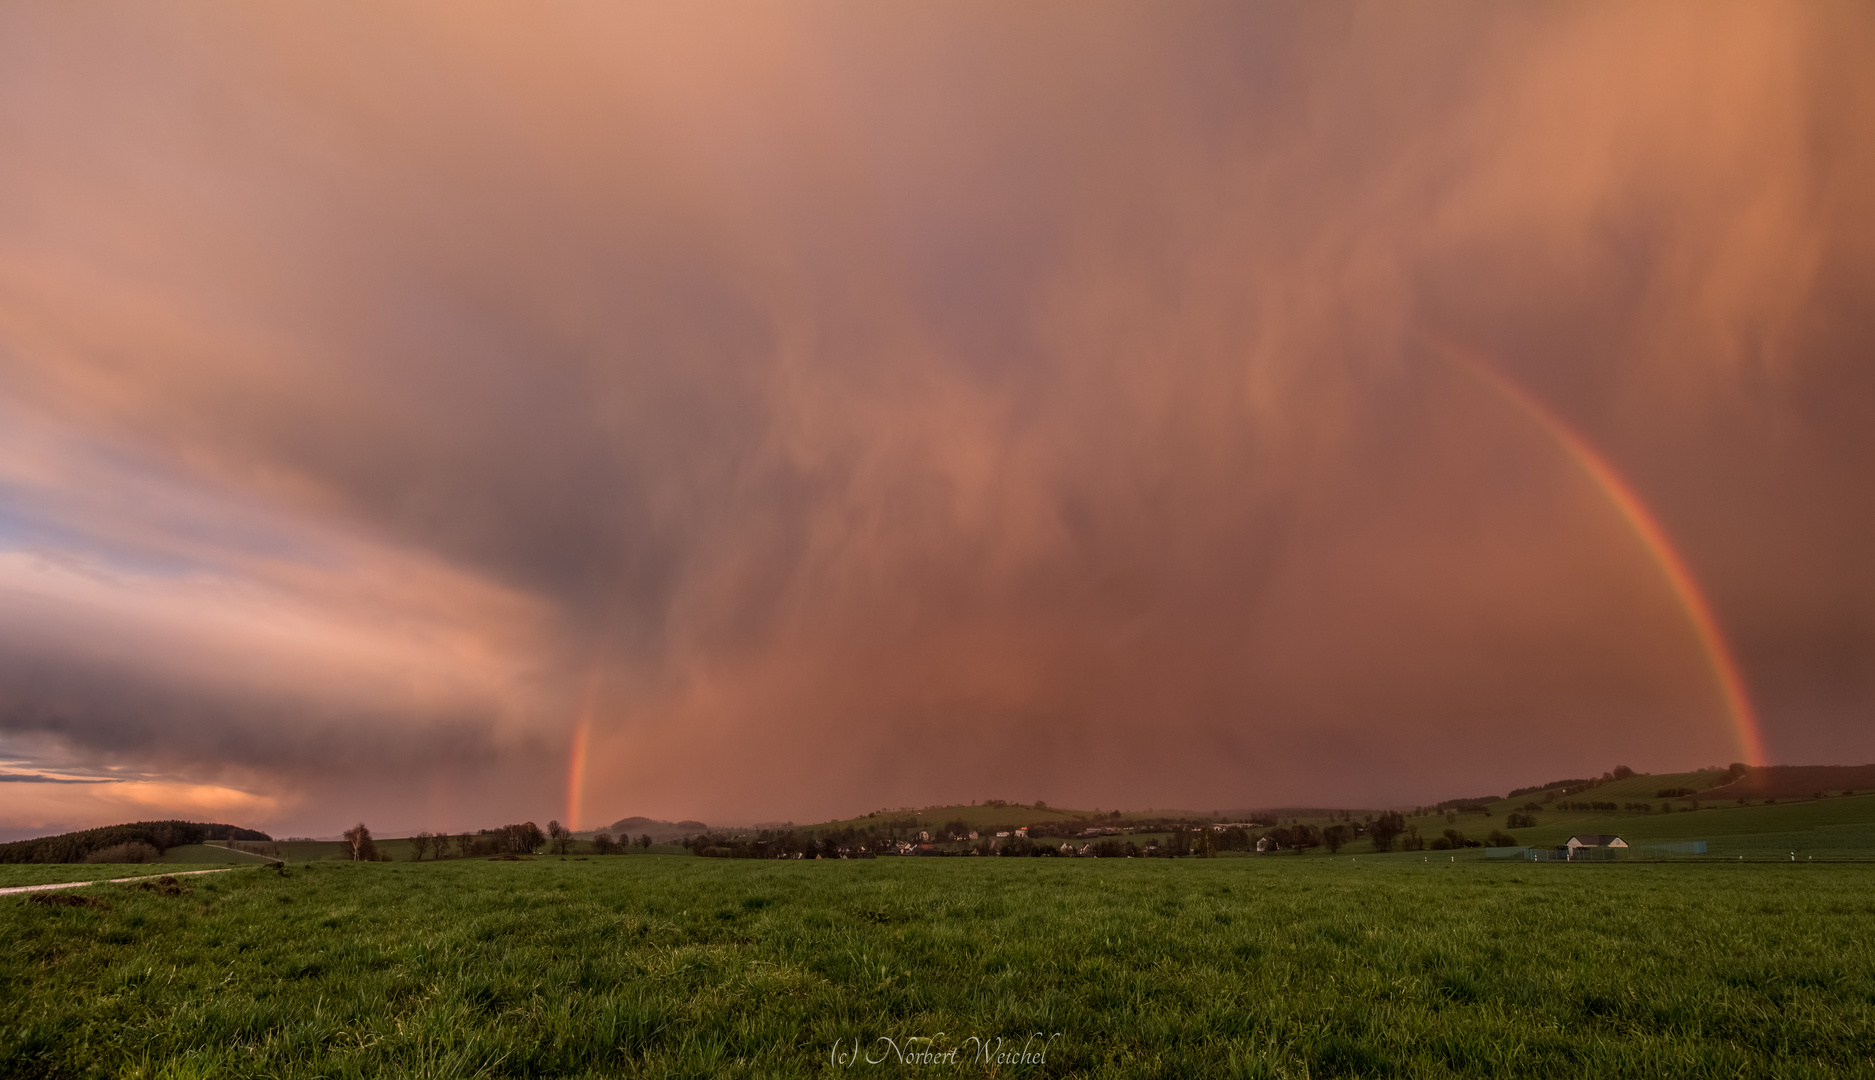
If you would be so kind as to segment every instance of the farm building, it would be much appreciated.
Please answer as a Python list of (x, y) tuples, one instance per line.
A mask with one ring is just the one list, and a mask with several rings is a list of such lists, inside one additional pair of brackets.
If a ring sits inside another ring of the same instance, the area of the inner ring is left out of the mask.
[(1570, 837), (1565, 845), (1569, 858), (1574, 858), (1584, 849), (1625, 849), (1630, 846), (1621, 836), (1612, 834), (1579, 834)]

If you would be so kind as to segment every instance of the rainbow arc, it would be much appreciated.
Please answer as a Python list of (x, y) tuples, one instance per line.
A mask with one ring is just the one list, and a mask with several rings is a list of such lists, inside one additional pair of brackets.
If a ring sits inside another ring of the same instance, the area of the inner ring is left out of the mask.
[[(1541, 401), (1486, 360), (1457, 345), (1425, 335), (1435, 349), (1534, 421), (1606, 498), (1631, 531), (1661, 575), (1683, 614), (1711, 671), (1744, 762), (1760, 765), (1766, 761), (1761, 730), (1739, 667), (1729, 647), (1717, 617), (1686, 562), (1658, 520), (1622, 475), (1590, 442)], [(566, 819), (571, 829), (582, 815), (584, 778), (594, 712), (603, 677), (602, 662), (595, 660), (583, 691), (570, 745)]]
[(1486, 360), (1463, 347), (1427, 336), (1427, 340), (1442, 354), (1532, 419), (1595, 485), (1622, 518), (1660, 572), (1692, 630), (1714, 678), (1743, 760), (1753, 765), (1766, 762), (1761, 729), (1738, 664), (1729, 647), (1720, 624), (1698, 581), (1660, 523), (1627, 481), (1593, 445), (1539, 399)]

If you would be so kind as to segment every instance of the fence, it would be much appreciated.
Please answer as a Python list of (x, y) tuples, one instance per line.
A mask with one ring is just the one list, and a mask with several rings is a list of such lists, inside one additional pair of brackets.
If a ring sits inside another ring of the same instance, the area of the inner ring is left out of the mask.
[(1580, 847), (1572, 850), (1566, 847), (1540, 848), (1492, 849), (1491, 854), (1495, 855), (1497, 851), (1515, 852), (1519, 854), (1498, 857), (1520, 857), (1527, 861), (1559, 861), (1582, 862), (1611, 861), (1635, 858), (1658, 858), (1708, 854), (1707, 842), (1701, 840), (1638, 845), (1621, 848)]

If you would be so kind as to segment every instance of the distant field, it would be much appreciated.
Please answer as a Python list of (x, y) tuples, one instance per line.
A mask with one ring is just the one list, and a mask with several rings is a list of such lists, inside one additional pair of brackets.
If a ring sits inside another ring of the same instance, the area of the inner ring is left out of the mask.
[(897, 822), (906, 828), (936, 833), (952, 821), (962, 821), (968, 829), (988, 833), (1029, 825), (1064, 822), (1091, 815), (1093, 811), (1006, 804), (1001, 806), (980, 805), (937, 807), (918, 810), (878, 811), (870, 815), (813, 825), (820, 829), (851, 828), (855, 829), (882, 828), (889, 822)]
[(156, 863), (138, 864), (0, 864), (0, 888), (22, 885), (88, 881), (143, 875), (157, 875), (183, 868)]
[(1850, 825), (1822, 826), (1812, 829), (1782, 833), (1770, 832), (1719, 836), (1709, 842), (1709, 853), (1713, 858), (1782, 859), (1851, 859), (1875, 861), (1875, 825)]
[[(1428, 839), (1453, 826), (1472, 838), (1483, 839), (1493, 829), (1507, 829), (1522, 845), (1559, 846), (1575, 833), (1612, 833), (1638, 844), (1709, 840), (1712, 852), (1765, 858), (1781, 849), (1786, 858), (1793, 848), (1802, 856), (1875, 859), (1875, 795), (1839, 796), (1743, 806), (1707, 804), (1693, 811), (1672, 800), (1630, 799), (1619, 786), (1643, 791), (1676, 778), (1655, 776), (1617, 782), (1571, 799), (1617, 802), (1646, 801), (1654, 812), (1560, 811), (1547, 804), (1532, 812), (1538, 826), (1508, 830), (1506, 816), (1530, 801), (1527, 797), (1495, 802), (1490, 816), (1457, 813), (1449, 824), (1441, 814), (1409, 818)], [(1674, 806), (1672, 812), (1659, 812), (1663, 803)], [(1363, 842), (1351, 846), (1356, 851), (1369, 847)]]
[[(334, 841), (282, 841), (270, 846), (278, 848), (282, 856), (290, 863), (321, 861), (350, 861), (340, 844)], [(409, 861), (413, 850), (409, 838), (378, 838), (375, 842), (381, 854), (388, 855), (391, 861)], [(675, 844), (656, 844), (649, 849), (650, 854), (690, 854), (687, 850)], [(590, 841), (581, 840), (573, 843), (573, 855), (591, 855), (592, 847)], [(633, 856), (645, 854), (635, 846), (630, 850)]]
[(264, 865), (268, 860), (255, 855), (232, 850), (225, 846), (217, 844), (199, 844), (174, 847), (164, 851), (159, 861), (163, 864), (244, 865)]
[[(283, 878), (266, 868), (195, 878), (180, 897), (120, 886), (89, 887), (108, 911), (0, 900), (0, 1076), (811, 1076), (993, 1071), (969, 1060), (972, 1036), (1018, 1044), (1031, 1032), (1055, 1033), (1045, 1065), (1004, 1065), (997, 1075), (1120, 1076), (1832, 1077), (1875, 1072), (1875, 866), (1749, 863), (1554, 865), (1344, 855), (1341, 859), (1118, 860), (926, 859), (779, 862), (664, 858), (299, 865)], [(835, 1065), (839, 1046), (873, 1054), (939, 1034), (962, 1051), (957, 1066)]]

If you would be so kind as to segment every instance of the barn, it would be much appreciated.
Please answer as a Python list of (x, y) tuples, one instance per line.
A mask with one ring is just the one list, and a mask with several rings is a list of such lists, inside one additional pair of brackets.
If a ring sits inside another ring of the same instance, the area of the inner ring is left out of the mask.
[(1567, 858), (1571, 860), (1598, 854), (1604, 857), (1614, 854), (1616, 850), (1626, 849), (1630, 846), (1621, 836), (1613, 834), (1578, 834), (1570, 837), (1564, 846)]

